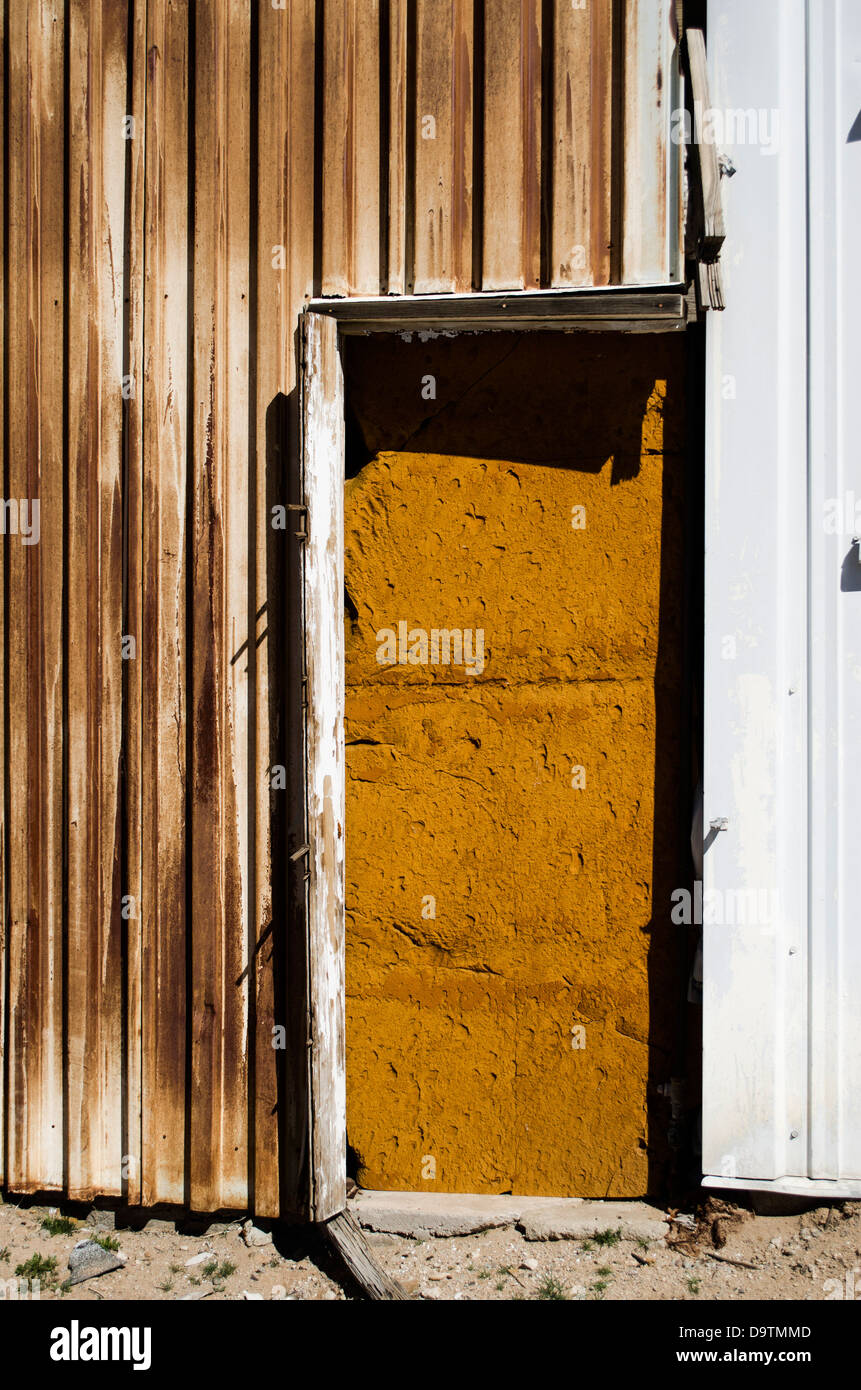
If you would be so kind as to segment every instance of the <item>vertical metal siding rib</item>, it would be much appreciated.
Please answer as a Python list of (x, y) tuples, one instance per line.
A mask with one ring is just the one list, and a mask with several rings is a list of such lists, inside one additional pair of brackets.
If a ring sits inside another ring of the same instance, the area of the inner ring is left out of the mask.
[[(254, 1208), (258, 1214), (299, 1213), (303, 1202), (294, 1143), (276, 1151), (298, 1108), (304, 1107), (307, 1054), (302, 1041), (302, 1077), (288, 1073), (287, 1060), (295, 1061), (292, 1051), (273, 1050), (272, 1025), (295, 1026), (287, 1011), (288, 932), (284, 915), (284, 864), (272, 862), (270, 840), (275, 830), (282, 831), (291, 790), (270, 791), (270, 763), (287, 765), (289, 730), (279, 679), (286, 665), (288, 636), (281, 618), (287, 599), (279, 583), (285, 567), (285, 531), (272, 529), (270, 507), (298, 500), (289, 490), (289, 450), (296, 448), (297, 329), (303, 305), (312, 293), (314, 237), (314, 141), (307, 135), (314, 130), (315, 0), (297, 0), (285, 11), (274, 11), (265, 4), (260, 7), (258, 126), (259, 154), (256, 362), (257, 411), (256, 512), (258, 646), (256, 653), (256, 852), (257, 872), (255, 1062)], [(283, 1068), (281, 1088), (277, 1086), (276, 1061)], [(273, 917), (276, 876), (278, 915)]]
[(537, 288), (540, 276), (541, 192), (541, 0), (520, 0), (516, 5), (507, 0), (485, 0), (485, 91), (475, 95), (484, 102), (484, 143), (483, 198), (486, 215), (483, 220), (482, 288), (490, 290)]
[(186, 501), (188, 182), (186, 155), (188, 122), (188, 14), (167, 0), (147, 0), (146, 201), (144, 315), (143, 448), (141, 466), (142, 511), (129, 513), (130, 576), (139, 569), (142, 587), (138, 658), (141, 674), (140, 918), (143, 941), (142, 1012), (142, 1200), (181, 1203), (184, 1199), (185, 1072), (187, 827), (185, 798), (187, 669), (186, 642)]
[(400, 295), (406, 292), (408, 275), (406, 242), (408, 207), (412, 192), (408, 187), (407, 144), (412, 134), (407, 130), (408, 38), (408, 0), (387, 0), (389, 8), (389, 115), (388, 148), (388, 246), (387, 250), (388, 282), (380, 291)]
[[(6, 749), (6, 717), (7, 695), (5, 649), (7, 624), (4, 545), (4, 553), (0, 555), (0, 1040), (3, 1054), (0, 1058), (0, 1184), (5, 1183), (6, 1121), (6, 1031), (7, 933), (6, 794), (7, 772)], [(9, 494), (6, 485), (6, 397), (5, 358), (7, 343), (5, 233), (6, 183), (5, 133), (5, 82), (7, 27), (6, 0), (0, 0), (0, 437), (3, 449), (3, 461), (0, 470), (0, 485), (4, 499)]]
[(142, 614), (142, 524), (144, 355), (146, 128), (146, 89), (147, 55), (146, 7), (132, 0), (128, 58), (132, 73), (127, 73), (130, 113), (134, 122), (133, 137), (129, 143), (127, 257), (128, 268), (126, 366), (135, 387), (126, 405), (124, 498), (126, 537), (124, 589), (124, 629), (135, 640), (136, 661), (124, 663), (124, 807), (126, 839), (124, 890), (134, 908), (125, 919), (125, 1085), (126, 1089), (124, 1197), (130, 1204), (141, 1201), (142, 1147), (142, 981), (143, 959), (141, 928), (142, 693), (143, 639)]
[(210, 1), (197, 5), (195, 69), (194, 404), (192, 557), (193, 643), (191, 703), (192, 769), (192, 910), (190, 1204), (197, 1211), (242, 1205), (247, 1196), (248, 806), (248, 641), (255, 641), (248, 585), (248, 435), (249, 291), (250, 19), (247, 3)]
[(85, 1200), (100, 1192), (119, 1195), (122, 1181), (122, 1017), (120, 782), (122, 655), (122, 428), (123, 238), (125, 159), (123, 132), (127, 22), (126, 4), (103, 6), (100, 0), (72, 0), (69, 13), (69, 187), (76, 214), (69, 217), (68, 332), (75, 349), (69, 355), (67, 671), (68, 943), (67, 984), (67, 1188), (70, 1196)]
[(377, 294), (380, 288), (379, 123), (379, 0), (343, 0), (337, 5), (325, 5), (323, 160), (323, 293), (328, 295)]
[(415, 294), (470, 290), (472, 282), (472, 222), (473, 0), (416, 0), (417, 18), (416, 127), (412, 134), (415, 145)]
[(565, 0), (554, 0), (553, 101), (553, 184), (551, 282), (554, 287), (609, 284), (611, 277), (611, 237), (613, 101), (612, 77), (614, 43), (619, 42), (613, 26), (613, 0), (593, 0), (587, 8), (574, 10)]
[(652, 283), (671, 278), (673, 272), (668, 235), (671, 200), (678, 201), (678, 184), (671, 176), (671, 161), (679, 159), (679, 149), (668, 140), (673, 102), (678, 100), (677, 53), (674, 0), (632, 0), (625, 6), (626, 22), (624, 41), (624, 165), (622, 274), (625, 284)]
[(8, 576), (10, 731), (7, 769), (10, 781), (9, 939), (10, 1007), (7, 1077), (9, 1116), (7, 1181), (20, 1191), (63, 1185), (63, 982), (62, 783), (64, 476), (63, 455), (64, 317), (63, 95), (64, 15), (59, 0), (24, 0), (10, 14), (9, 331), (10, 338), (8, 399), (15, 404), (10, 418), (8, 472), (10, 497), (40, 502), (40, 542), (25, 546), (19, 537), (9, 545)]

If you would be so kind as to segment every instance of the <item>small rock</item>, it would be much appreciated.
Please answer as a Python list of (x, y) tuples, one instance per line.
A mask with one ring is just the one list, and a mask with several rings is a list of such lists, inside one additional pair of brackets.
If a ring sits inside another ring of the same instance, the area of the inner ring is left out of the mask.
[(115, 1213), (110, 1210), (103, 1210), (95, 1209), (90, 1211), (86, 1218), (86, 1224), (100, 1230), (111, 1230), (115, 1229)]
[(569, 1293), (570, 1298), (576, 1300), (583, 1300), (586, 1296), (586, 1291), (585, 1286), (579, 1284), (571, 1286)]
[(521, 1269), (532, 1271), (536, 1271), (539, 1267), (538, 1259), (528, 1258), (522, 1261), (520, 1265)]
[(127, 1257), (120, 1257), (119, 1253), (106, 1250), (100, 1245), (91, 1240), (82, 1240), (74, 1246), (69, 1256), (68, 1266), (70, 1271), (69, 1283), (73, 1285), (115, 1270), (122, 1267)]
[(440, 1291), (434, 1288), (429, 1288), (422, 1291), (422, 1298), (434, 1301), (438, 1300), (440, 1297)]
[(264, 1301), (264, 1296), (260, 1293), (248, 1291), (247, 1289), (243, 1291), (243, 1299), (247, 1301)]
[(213, 1290), (209, 1289), (210, 1290), (196, 1290), (188, 1294), (182, 1296), (178, 1301), (199, 1301), (210, 1296)]
[(249, 1219), (242, 1225), (242, 1238), (247, 1247), (260, 1247), (272, 1244), (272, 1237), (271, 1233), (262, 1231), (254, 1226), (252, 1221)]
[(212, 1252), (208, 1251), (205, 1251), (193, 1256), (184, 1262), (186, 1268), (193, 1267), (198, 1265), (212, 1258)]
[(399, 1281), (404, 1291), (408, 1293), (415, 1293), (419, 1291), (420, 1285), (418, 1279), (413, 1278), (411, 1279), (402, 1279)]

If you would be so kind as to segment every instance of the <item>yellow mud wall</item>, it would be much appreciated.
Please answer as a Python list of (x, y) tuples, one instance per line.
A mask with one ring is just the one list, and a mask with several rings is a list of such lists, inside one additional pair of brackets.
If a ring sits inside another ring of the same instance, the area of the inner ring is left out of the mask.
[[(347, 1048), (348, 1138), (359, 1184), (372, 1188), (632, 1197), (658, 1188), (666, 1161), (666, 1109), (655, 1088), (670, 1076), (678, 985), (669, 896), (679, 876), (679, 750), (684, 348), (675, 336), (493, 334), (451, 338), (387, 338), (351, 343), (347, 361), (350, 436), (346, 492), (347, 682)], [(424, 655), (418, 631), (457, 629), (484, 633), (484, 665), (390, 663), (380, 633), (406, 623), (416, 657)]]

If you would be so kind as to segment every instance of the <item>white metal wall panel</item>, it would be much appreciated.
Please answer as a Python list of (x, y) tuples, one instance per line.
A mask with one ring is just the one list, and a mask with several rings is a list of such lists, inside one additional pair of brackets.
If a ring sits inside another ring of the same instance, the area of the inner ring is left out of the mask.
[(861, 499), (861, 391), (857, 377), (861, 368), (861, 264), (858, 253), (861, 218), (861, 131), (852, 131), (861, 112), (861, 8), (856, 0), (819, 0), (809, 4), (810, 320), (810, 908), (810, 1099), (809, 1174), (814, 1179), (861, 1179), (861, 912), (855, 880), (859, 859), (858, 836), (861, 823), (861, 574), (854, 497)]
[[(728, 236), (722, 259), (727, 310), (709, 315), (706, 472), (704, 855), (704, 1031), (703, 1170), (729, 1186), (734, 1180), (777, 1179), (805, 1172), (805, 744), (806, 321), (805, 306), (805, 0), (722, 0), (710, 7), (708, 42), (712, 104), (728, 125), (728, 113), (750, 109), (779, 117), (780, 145), (768, 149), (743, 126), (744, 137), (719, 142), (738, 172), (724, 183)], [(728, 829), (709, 833), (710, 822), (726, 817)]]
[(705, 778), (705, 823), (725, 815), (729, 828), (716, 834), (705, 855), (704, 886), (723, 905), (745, 888), (774, 897), (773, 921), (705, 925), (703, 1166), (707, 1183), (830, 1195), (861, 1195), (861, 942), (852, 890), (855, 836), (861, 808), (861, 582), (852, 491), (861, 499), (861, 393), (853, 379), (861, 357), (857, 314), (861, 277), (856, 255), (861, 199), (861, 142), (849, 136), (861, 109), (861, 7), (847, 0), (718, 1), (710, 6), (709, 45), (713, 100), (719, 109), (777, 113), (779, 140), (776, 154), (746, 143), (727, 148), (738, 173), (725, 188), (728, 216), (725, 313), (710, 316), (708, 331)]

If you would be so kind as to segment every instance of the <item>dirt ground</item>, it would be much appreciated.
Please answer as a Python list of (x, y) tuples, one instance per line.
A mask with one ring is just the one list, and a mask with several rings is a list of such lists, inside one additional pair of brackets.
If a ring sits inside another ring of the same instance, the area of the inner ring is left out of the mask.
[[(809, 1300), (861, 1298), (861, 1203), (847, 1203), (809, 1210), (800, 1215), (762, 1216), (711, 1198), (693, 1214), (668, 1213), (667, 1237), (647, 1242), (617, 1238), (613, 1229), (589, 1239), (529, 1241), (513, 1226), (461, 1237), (420, 1240), (368, 1232), (367, 1239), (380, 1265), (414, 1297), (429, 1300)], [(156, 1217), (134, 1230), (127, 1215), (43, 1205), (9, 1196), (0, 1207), (0, 1282), (0, 1296), (16, 1296), (11, 1284), (34, 1270), (34, 1257), (43, 1262), (38, 1294), (42, 1299), (95, 1300), (337, 1300), (354, 1296), (342, 1284), (331, 1254), (318, 1236), (278, 1227), (269, 1243), (249, 1246), (245, 1240), (265, 1240), (267, 1232), (244, 1232), (241, 1220), (191, 1224)], [(118, 1249), (122, 1267), (68, 1288), (68, 1258), (76, 1242), (93, 1236)]]

